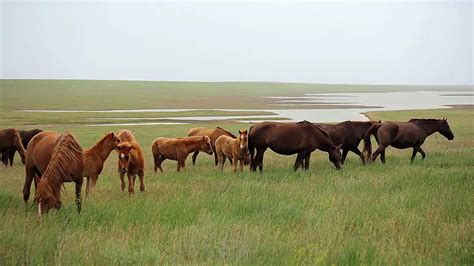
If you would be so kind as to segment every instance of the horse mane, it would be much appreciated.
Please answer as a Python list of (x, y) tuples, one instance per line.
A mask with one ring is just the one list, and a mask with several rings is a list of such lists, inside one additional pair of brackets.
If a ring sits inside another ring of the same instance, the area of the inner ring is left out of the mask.
[(106, 134), (98, 141), (90, 148), (86, 150), (92, 150), (102, 145), (104, 141), (105, 142), (113, 133), (108, 133)]
[(238, 138), (230, 132), (220, 127), (215, 127), (218, 129), (223, 131), (229, 135), (230, 136), (234, 138)]
[(19, 132), (20, 131), (15, 128), (13, 128), (11, 129), (13, 133), (15, 138), (15, 141), (14, 146), (15, 144), (19, 152), (23, 159), (26, 153), (26, 149), (24, 147), (22, 143), (22, 139)]
[(71, 167), (75, 167), (83, 164), (84, 156), (82, 148), (72, 134), (68, 132), (64, 132), (59, 138), (58, 142), (55, 147), (50, 161), (44, 173), (43, 174), (38, 186), (35, 197), (35, 201), (39, 202), (39, 200), (44, 199), (50, 200), (56, 204), (60, 204), (60, 187), (64, 180), (69, 180), (70, 182)]
[(329, 138), (329, 133), (320, 127), (306, 120), (302, 120), (304, 121), (297, 122), (297, 124), (304, 125), (304, 124), (308, 124), (315, 128), (324, 135)]
[(411, 119), (407, 122), (438, 122), (442, 120), (438, 119), (425, 119), (413, 118), (415, 119)]

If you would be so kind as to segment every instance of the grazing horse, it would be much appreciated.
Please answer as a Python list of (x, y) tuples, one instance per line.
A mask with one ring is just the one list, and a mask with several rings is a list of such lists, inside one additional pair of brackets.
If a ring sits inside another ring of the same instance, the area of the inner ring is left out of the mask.
[[(412, 119), (407, 122), (389, 122), (377, 123), (371, 126), (364, 136), (364, 154), (366, 154), (367, 160), (369, 162), (374, 161), (380, 154), (382, 163), (385, 163), (385, 149), (390, 146), (400, 149), (413, 148), (411, 162), (413, 162), (418, 151), (424, 160), (426, 154), (421, 148), (421, 146), (427, 137), (436, 132), (438, 132), (449, 140), (455, 139), (446, 119)], [(374, 135), (376, 140), (379, 144), (378, 149), (372, 154), (370, 136)]]
[[(319, 127), (305, 120), (300, 122), (294, 123), (263, 122), (255, 125), (250, 128), (249, 139), (248, 143), (251, 161), (251, 170), (255, 171), (258, 165), (260, 172), (263, 170), (263, 155), (268, 147), (275, 152), (284, 155), (298, 154), (294, 166), (295, 172), (300, 166), (306, 170), (309, 170), (310, 154), (316, 149), (328, 152), (330, 161), (334, 164), (337, 169), (341, 169), (341, 159), (340, 146), (336, 146), (329, 137), (328, 133), (323, 130)], [(254, 149), (258, 151), (254, 158)]]
[[(38, 183), (51, 160), (56, 143), (61, 136), (60, 133), (49, 131), (43, 131), (32, 138), (26, 152), (28, 156), (25, 165), (26, 178), (23, 191), (25, 203), (29, 198), (32, 180), (35, 180), (35, 189)], [(82, 175), (83, 177), (87, 177), (86, 194), (87, 196), (90, 189), (94, 189), (99, 176), (101, 172), (105, 161), (113, 149), (114, 150), (120, 141), (113, 133), (108, 133), (102, 138), (92, 147), (84, 151), (84, 165)]]
[(116, 133), (116, 136), (120, 139), (121, 143), (117, 147), (119, 155), (118, 166), (118, 170), (120, 174), (121, 184), (121, 188), (123, 192), (125, 188), (124, 176), (126, 172), (129, 182), (128, 186), (128, 190), (129, 194), (134, 194), (134, 187), (136, 176), (137, 174), (139, 176), (140, 184), (140, 189), (143, 193), (145, 191), (144, 178), (144, 155), (140, 147), (132, 133), (128, 130), (121, 130)]
[[(25, 163), (25, 156), (26, 152), (22, 142), (21, 137), (18, 130), (14, 128), (8, 129), (0, 130), (0, 153), (2, 156), (2, 161), (5, 166), (8, 166), (8, 161), (10, 153), (17, 151), (19, 152), (23, 163)], [(13, 163), (13, 160), (10, 161), (10, 167)]]
[[(27, 131), (23, 130), (19, 130), (19, 132), (24, 149), (26, 150), (28, 144), (33, 137), (37, 134), (43, 131), (39, 129), (32, 129), (34, 130), (29, 130)], [(12, 165), (14, 160), (15, 153), (18, 149), (12, 149), (10, 150), (4, 151), (2, 155), (2, 162), (6, 165), (9, 161), (11, 166)]]
[(156, 172), (158, 168), (163, 174), (163, 170), (161, 164), (164, 160), (168, 159), (177, 161), (177, 171), (179, 172), (181, 168), (185, 169), (185, 162), (187, 157), (190, 153), (200, 151), (205, 152), (212, 155), (213, 149), (210, 140), (209, 136), (191, 136), (193, 137), (173, 138), (168, 138), (160, 137), (155, 139), (152, 145), (152, 152), (154, 159), (154, 171)]
[(219, 162), (220, 168), (223, 172), (224, 163), (226, 158), (229, 158), (233, 165), (234, 174), (237, 170), (237, 162), (240, 161), (240, 171), (242, 172), (245, 161), (248, 161), (249, 154), (248, 153), (248, 137), (247, 130), (241, 131), (239, 129), (239, 137), (235, 138), (223, 135), (218, 138), (215, 143), (215, 148)]
[(359, 145), (368, 129), (377, 122), (373, 121), (362, 122), (360, 121), (347, 121), (336, 124), (314, 123), (320, 127), (328, 133), (332, 142), (336, 145), (341, 145), (342, 152), (342, 156), (341, 163), (344, 164), (346, 158), (349, 151), (351, 151), (356, 154), (361, 158), (363, 164), (365, 164), (365, 158), (362, 152), (358, 148)]
[(60, 194), (61, 187), (64, 182), (76, 182), (76, 202), (79, 213), (81, 210), (81, 192), (83, 180), (83, 173), (85, 161), (85, 157), (82, 148), (72, 134), (66, 132), (62, 134), (50, 131), (46, 131), (39, 134), (33, 138), (28, 146), (25, 166), (26, 176), (24, 191), (24, 199), (26, 204), (29, 197), (31, 182), (35, 176), (35, 183), (39, 181), (35, 196), (35, 200), (38, 204), (38, 214), (40, 217), (43, 213), (47, 213), (51, 208), (59, 209), (62, 205)]
[[(218, 163), (218, 160), (217, 155), (215, 152), (215, 143), (218, 138), (223, 135), (228, 136), (233, 138), (237, 137), (228, 131), (220, 127), (218, 127), (211, 129), (206, 128), (202, 127), (196, 127), (188, 131), (188, 136), (206, 136), (210, 138), (210, 140), (214, 154), (215, 160), (215, 165), (219, 164)], [(195, 162), (200, 151), (198, 150), (193, 153), (192, 158), (193, 165), (195, 165)]]

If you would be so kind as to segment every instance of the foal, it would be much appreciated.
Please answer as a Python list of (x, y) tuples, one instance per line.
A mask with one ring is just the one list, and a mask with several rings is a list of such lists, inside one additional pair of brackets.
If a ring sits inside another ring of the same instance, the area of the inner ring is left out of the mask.
[(126, 172), (129, 183), (128, 188), (129, 194), (134, 194), (134, 185), (137, 174), (140, 180), (140, 189), (143, 193), (145, 191), (144, 178), (144, 156), (142, 151), (140, 147), (132, 133), (128, 130), (119, 130), (116, 135), (120, 139), (121, 143), (117, 147), (119, 155), (118, 166), (118, 170), (120, 174), (121, 184), (121, 188), (123, 192), (125, 188), (124, 176)]
[(237, 170), (237, 161), (240, 161), (240, 171), (243, 172), (243, 166), (245, 161), (248, 161), (249, 156), (248, 149), (248, 137), (247, 130), (241, 131), (239, 129), (239, 137), (235, 138), (223, 135), (218, 138), (215, 143), (215, 147), (221, 171), (223, 171), (224, 163), (226, 158), (229, 158), (233, 164), (233, 168), (234, 174)]
[(162, 173), (163, 171), (161, 164), (166, 159), (174, 160), (178, 162), (177, 167), (177, 171), (179, 172), (181, 168), (185, 168), (185, 162), (189, 154), (198, 151), (206, 152), (207, 154), (212, 155), (213, 153), (213, 149), (210, 140), (209, 136), (191, 136), (193, 137), (173, 138), (166, 138), (162, 137), (155, 139), (152, 145), (152, 152), (154, 159), (154, 171), (156, 172), (158, 168)]

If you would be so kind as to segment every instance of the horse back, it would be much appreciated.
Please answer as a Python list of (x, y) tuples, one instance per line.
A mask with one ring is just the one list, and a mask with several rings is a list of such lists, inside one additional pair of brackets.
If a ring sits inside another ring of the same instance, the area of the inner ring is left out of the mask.
[(33, 167), (37, 168), (42, 174), (46, 169), (51, 159), (52, 155), (61, 135), (60, 133), (51, 131), (44, 131), (34, 136), (32, 139), (31, 139), (26, 151), (27, 156), (26, 157), (25, 167)]
[(119, 130), (116, 134), (117, 138), (121, 139), (119, 140), (124, 142), (126, 141), (129, 142), (136, 141), (136, 140), (134, 136), (130, 131), (126, 129), (122, 129), (124, 130)]

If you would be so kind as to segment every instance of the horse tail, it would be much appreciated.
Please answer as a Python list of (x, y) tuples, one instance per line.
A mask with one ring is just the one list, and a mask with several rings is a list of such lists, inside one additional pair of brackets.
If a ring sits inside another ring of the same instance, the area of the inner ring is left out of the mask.
[(64, 181), (71, 181), (72, 175), (77, 173), (77, 171), (82, 171), (81, 167), (84, 165), (84, 154), (82, 148), (72, 134), (67, 131), (60, 136), (52, 154), (51, 159), (44, 173), (43, 174), (38, 186), (35, 197), (35, 201), (41, 203), (43, 199), (49, 204), (53, 205), (49, 207), (58, 207), (61, 205), (60, 196), (60, 188)]
[(382, 124), (380, 123), (375, 123), (368, 129), (364, 135), (364, 146), (363, 153), (366, 158), (367, 163), (371, 162), (372, 147), (371, 146), (371, 135), (375, 134), (380, 126)]
[(251, 136), (251, 132), (254, 127), (255, 126), (251, 126), (248, 133), (248, 142), (247, 144), (250, 155), (250, 164), (252, 168), (254, 158), (255, 150), (254, 146), (253, 145)]
[(156, 143), (155, 141), (152, 145), (152, 153), (154, 160), (154, 171), (156, 174), (158, 166), (159, 153), (159, 149), (157, 141)]
[(12, 129), (14, 136), (14, 144), (18, 151), (22, 160), (23, 164), (25, 164), (26, 152), (26, 150), (23, 145), (21, 136), (18, 130), (14, 128), (12, 128)]

